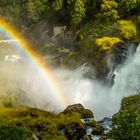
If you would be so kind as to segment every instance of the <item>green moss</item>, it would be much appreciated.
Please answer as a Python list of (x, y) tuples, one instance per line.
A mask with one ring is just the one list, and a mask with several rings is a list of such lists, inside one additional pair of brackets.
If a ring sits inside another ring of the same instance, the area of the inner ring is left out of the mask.
[(121, 109), (124, 109), (130, 106), (132, 106), (136, 104), (140, 104), (140, 95), (135, 95), (133, 96), (128, 97), (124, 98), (123, 99), (121, 105)]
[(92, 112), (88, 109), (85, 109), (82, 114), (82, 118), (93, 118), (94, 117)]
[(29, 134), (30, 133), (28, 129), (20, 127), (15, 126), (11, 126), (5, 125), (4, 126), (0, 126), (0, 140), (27, 140), (27, 138)]
[(137, 95), (129, 97), (123, 99), (122, 102), (121, 108), (119, 112), (115, 115), (113, 117), (113, 128), (111, 134), (113, 139), (116, 140), (120, 139), (131, 140), (131, 139), (135, 140), (139, 140), (140, 138), (140, 107), (140, 95)]
[(88, 126), (95, 127), (97, 124), (97, 122), (93, 120), (94, 121), (91, 121), (84, 124)]
[(30, 130), (30, 134), (28, 134), (29, 139), (32, 135), (34, 132), (38, 138), (45, 140), (47, 139), (52, 140), (59, 139), (57, 140), (65, 139), (65, 137), (61, 134), (60, 133), (60, 129), (65, 127), (67, 125), (73, 123), (77, 123), (81, 126), (80, 127), (84, 128), (84, 126), (82, 122), (81, 121), (80, 115), (77, 113), (56, 115), (52, 113), (45, 111), (41, 111), (43, 110), (29, 108), (23, 107), (18, 108), (0, 108), (0, 127), (5, 126), (3, 125), (14, 126), (20, 126), (20, 128), (24, 128), (28, 130)]
[(67, 139), (64, 135), (60, 135), (54, 136), (47, 134), (48, 135), (44, 135), (46, 136), (41, 139), (43, 140), (67, 140)]
[(77, 113), (73, 112), (69, 114), (65, 114), (61, 113), (59, 116), (58, 125), (59, 127), (69, 125), (67, 124), (74, 123), (78, 123), (83, 129), (84, 125), (81, 121), (81, 115)]

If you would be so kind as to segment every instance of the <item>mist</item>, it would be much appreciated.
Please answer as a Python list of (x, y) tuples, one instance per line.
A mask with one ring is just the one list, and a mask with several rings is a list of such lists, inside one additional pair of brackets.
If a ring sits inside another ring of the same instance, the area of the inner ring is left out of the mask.
[[(75, 70), (59, 69), (56, 68), (52, 70), (53, 77), (60, 88), (63, 92), (61, 93), (63, 97), (67, 100), (62, 107), (61, 101), (58, 100), (58, 97), (53, 94), (49, 87), (48, 81), (43, 77), (35, 66), (31, 63), (26, 61), (26, 58), (19, 53), (15, 48), (11, 47), (10, 41), (6, 42), (1, 42), (0, 53), (0, 96), (4, 98), (0, 98), (5, 100), (4, 96), (10, 96), (15, 102), (13, 103), (14, 107), (19, 105), (24, 106), (34, 107), (49, 111), (58, 112), (62, 111), (66, 107), (71, 104), (80, 103), (93, 111), (96, 120), (102, 119), (104, 117), (110, 117), (119, 110), (121, 101), (122, 98), (139, 92), (140, 83), (139, 78), (140, 80), (140, 62), (138, 61), (140, 56), (140, 45), (134, 55), (130, 53), (128, 58), (123, 65), (116, 69), (113, 73), (115, 75), (114, 82), (113, 86), (108, 86), (104, 84), (100, 81), (95, 78), (94, 69), (91, 70), (86, 64), (82, 66)], [(93, 72), (92, 78), (85, 77), (85, 75), (89, 70)]]

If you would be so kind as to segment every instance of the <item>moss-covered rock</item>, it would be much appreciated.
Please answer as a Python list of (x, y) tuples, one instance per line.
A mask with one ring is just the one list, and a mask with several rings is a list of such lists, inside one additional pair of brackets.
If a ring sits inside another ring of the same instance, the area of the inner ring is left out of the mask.
[(70, 114), (75, 112), (81, 115), (81, 118), (93, 118), (94, 117), (92, 112), (88, 109), (86, 109), (80, 104), (73, 104), (75, 105), (71, 105), (66, 108), (62, 113), (65, 114)]
[(113, 128), (111, 133), (112, 137), (114, 140), (123, 139), (128, 140), (132, 139), (135, 140), (139, 140), (140, 138), (140, 95), (134, 95), (136, 96), (131, 96), (123, 99), (122, 101), (121, 108), (119, 112), (113, 116)]
[(93, 120), (91, 121), (83, 123), (87, 126), (96, 127), (97, 123), (95, 120)]
[(127, 97), (122, 99), (121, 106), (121, 110), (128, 108), (130, 105), (130, 107), (134, 105), (139, 105), (140, 103), (140, 95), (134, 95), (136, 96)]
[[(0, 108), (0, 128), (6, 125), (9, 126), (11, 126), (18, 129), (19, 128), (27, 130), (29, 130), (27, 134), (28, 139), (29, 138), (33, 138), (33, 136), (35, 136), (40, 139), (44, 140), (48, 139), (49, 140), (56, 140), (54, 139), (60, 140), (58, 139), (62, 140), (66, 139), (65, 135), (61, 134), (60, 130), (62, 129), (66, 129), (66, 132), (63, 134), (67, 134), (73, 131), (73, 129), (76, 130), (78, 130), (71, 135), (74, 137), (80, 137), (84, 136), (80, 134), (85, 134), (84, 124), (81, 121), (81, 116), (77, 113), (66, 114), (56, 115), (52, 113), (46, 111), (42, 111), (42, 110), (24, 107), (2, 107), (4, 108)], [(71, 128), (71, 131), (69, 131), (69, 128)], [(74, 126), (75, 127), (70, 127), (70, 126)], [(7, 133), (9, 131), (8, 129)], [(17, 135), (19, 134), (14, 134)]]

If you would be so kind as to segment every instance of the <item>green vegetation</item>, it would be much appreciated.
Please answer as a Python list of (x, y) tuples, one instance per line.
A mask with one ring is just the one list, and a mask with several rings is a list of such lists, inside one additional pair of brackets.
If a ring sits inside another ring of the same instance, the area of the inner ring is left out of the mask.
[[(129, 41), (133, 42), (137, 44), (140, 42), (140, 14), (140, 4), (139, 0), (74, 0), (27, 0), (22, 0), (20, 1), (16, 0), (0, 1), (0, 2), (0, 16), (4, 17), (7, 21), (23, 34), (32, 45), (32, 46), (37, 48), (37, 50), (44, 55), (49, 54), (52, 56), (53, 62), (56, 60), (56, 64), (63, 67), (75, 68), (87, 62), (96, 69), (97, 73), (99, 72), (102, 78), (106, 75), (108, 71), (105, 52), (111, 49), (115, 45), (120, 42), (126, 43)], [(54, 35), (54, 27), (65, 27), (64, 31), (58, 35)], [(100, 65), (104, 66), (104, 72)]]
[(3, 140), (26, 140), (29, 133), (30, 132), (26, 129), (21, 127), (14, 126), (10, 126), (6, 125), (5, 126), (1, 126), (0, 129), (0, 139)]
[[(123, 44), (127, 48), (127, 43), (129, 42), (137, 44), (140, 43), (140, 0), (0, 0), (0, 16), (3, 18), (26, 38), (39, 53), (50, 56), (49, 60), (52, 59), (50, 63), (55, 61), (54, 65), (58, 65), (61, 67), (75, 68), (85, 63), (94, 68), (99, 79), (105, 79), (109, 71), (107, 60), (108, 55), (114, 47), (117, 48), (118, 52), (113, 52), (114, 54), (123, 51), (116, 44)], [(20, 140), (31, 139), (33, 135), (34, 135), (43, 140), (66, 140), (65, 136), (60, 133), (60, 129), (72, 124), (77, 124), (80, 129), (84, 129), (84, 125), (80, 120), (81, 118), (88, 117), (94, 117), (91, 111), (85, 109), (81, 112), (75, 111), (68, 113), (62, 113), (58, 115), (49, 112), (23, 107), (22, 106), (21, 102), (24, 104), (22, 97), (24, 93), (23, 91), (7, 91), (4, 84), (11, 79), (9, 72), (1, 69), (0, 74), (1, 83), (0, 81), (0, 140)], [(112, 132), (112, 138), (115, 140), (140, 140), (140, 95), (136, 95), (128, 98), (123, 99), (120, 111), (113, 117), (114, 125)], [(0, 51), (1, 58), (7, 55), (7, 47), (5, 44), (0, 44), (5, 47)], [(94, 120), (87, 125), (96, 126), (96, 131), (102, 131), (102, 129)], [(64, 27), (62, 33), (55, 35), (54, 30), (55, 26), (59, 28)], [(9, 49), (8, 52), (12, 53), (16, 51)], [(15, 98), (13, 93), (18, 93), (18, 96)], [(16, 77), (17, 73), (11, 76)], [(1, 40), (4, 37), (0, 35)], [(28, 99), (25, 104), (27, 104)]]
[(28, 15), (27, 16), (30, 22), (38, 22), (36, 21), (40, 20), (41, 15), (44, 13), (45, 10), (47, 13), (48, 7), (49, 9), (47, 1), (41, 0), (34, 0), (36, 1), (32, 0), (29, 0), (26, 5), (27, 5), (27, 13)]
[(113, 117), (114, 126), (112, 132), (111, 132), (113, 140), (123, 139), (128, 140), (132, 139), (133, 140), (139, 140), (140, 138), (140, 95), (137, 95), (129, 97), (123, 99), (122, 102), (120, 111), (115, 115)]
[(124, 0), (126, 1), (121, 0), (117, 0), (119, 5), (119, 10), (120, 14), (123, 14), (120, 16), (127, 16), (127, 17), (138, 12), (139, 12), (140, 8), (139, 10), (140, 2), (139, 0)]
[(118, 3), (115, 2), (115, 0), (103, 0), (103, 3), (101, 5), (101, 13), (98, 15), (100, 16), (104, 19), (111, 20), (117, 20), (119, 18), (117, 9), (118, 7)]
[(27, 137), (30, 138), (35, 134), (38, 138), (45, 140), (47, 139), (52, 140), (58, 139), (63, 140), (67, 139), (60, 133), (60, 129), (65, 128), (63, 127), (67, 126), (72, 123), (78, 123), (81, 128), (84, 128), (84, 124), (82, 123), (80, 119), (80, 115), (77, 113), (73, 113), (70, 115), (66, 114), (68, 115), (60, 114), (62, 115), (56, 115), (46, 111), (40, 111), (42, 110), (28, 108), (22, 107), (16, 107), (18, 108), (10, 107), (12, 108), (2, 107), (4, 108), (0, 108), (0, 139), (3, 140), (13, 140), (13, 137), (15, 137), (15, 140), (26, 140)]
[(120, 34), (121, 34), (123, 38), (128, 39), (134, 38), (136, 35), (136, 27), (131, 21), (123, 20), (119, 20), (117, 23), (117, 27), (120, 32)]
[(84, 2), (81, 0), (76, 0), (73, 10), (71, 12), (72, 24), (76, 24), (80, 23), (82, 19), (85, 15), (85, 11)]
[(118, 38), (104, 37), (103, 38), (97, 39), (95, 43), (96, 43), (96, 46), (97, 44), (100, 48), (100, 51), (107, 51), (111, 49), (115, 44), (119, 43), (123, 43), (123, 41)]

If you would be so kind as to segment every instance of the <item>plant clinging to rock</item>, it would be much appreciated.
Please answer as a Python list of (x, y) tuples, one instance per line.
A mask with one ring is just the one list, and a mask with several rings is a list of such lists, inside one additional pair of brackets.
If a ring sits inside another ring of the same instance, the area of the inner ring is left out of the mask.
[(99, 45), (99, 50), (102, 51), (107, 51), (111, 49), (115, 44), (119, 43), (123, 43), (123, 41), (121, 39), (113, 37), (104, 37), (96, 39), (95, 43), (98, 47)]

